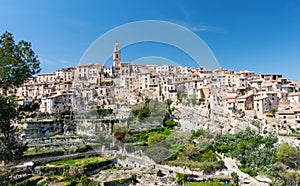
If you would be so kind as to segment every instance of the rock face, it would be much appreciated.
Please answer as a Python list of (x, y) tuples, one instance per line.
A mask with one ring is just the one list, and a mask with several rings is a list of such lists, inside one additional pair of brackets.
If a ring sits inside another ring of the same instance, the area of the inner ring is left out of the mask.
[(257, 132), (260, 133), (263, 128), (269, 129), (266, 123), (260, 120), (249, 118), (248, 116), (235, 114), (218, 110), (211, 110), (198, 106), (192, 106), (194, 107), (179, 105), (175, 107), (173, 114), (181, 124), (181, 130), (186, 131), (197, 130), (201, 128), (209, 131), (213, 133), (217, 132), (225, 134), (232, 134), (244, 130), (248, 127)]
[(59, 134), (63, 132), (63, 123), (53, 120), (39, 120), (35, 121), (27, 121), (25, 125), (24, 123), (21, 127), (21, 133), (22, 139), (30, 139), (35, 138), (50, 137)]
[(127, 121), (130, 113), (130, 109), (118, 108), (118, 106), (114, 105), (110, 105), (109, 107), (103, 108), (91, 108), (87, 110), (82, 110), (75, 114), (75, 118), (74, 122), (76, 127), (76, 133), (79, 134), (90, 136), (94, 136), (98, 134), (100, 132), (105, 132), (108, 134), (112, 134), (114, 126), (117, 125), (127, 126)]
[(82, 138), (75, 136), (54, 136), (56, 137), (46, 138), (48, 137), (42, 138), (32, 139), (28, 139), (28, 145), (29, 149), (27, 150), (33, 150), (37, 148), (40, 150), (51, 150), (60, 149), (75, 148), (75, 149), (80, 146), (84, 145)]
[(80, 120), (76, 121), (77, 125), (76, 128), (76, 132), (77, 134), (81, 134), (89, 136), (92, 136), (101, 131), (104, 131), (108, 133), (109, 134), (111, 134), (113, 130), (114, 124), (113, 122), (102, 120), (98, 119), (100, 120), (94, 119), (96, 120)]
[[(201, 128), (209, 131), (213, 133), (233, 134), (239, 131), (245, 130), (248, 126), (249, 127), (258, 133), (266, 132), (270, 133), (274, 130), (262, 120), (254, 119), (245, 114), (241, 114), (228, 112), (221, 110), (211, 110), (201, 106), (194, 106), (176, 105), (172, 115), (180, 122), (181, 126), (180, 131), (186, 131), (197, 130)], [(107, 132), (107, 134), (111, 134), (115, 125), (120, 125), (127, 126), (131, 128), (137, 129), (149, 126), (153, 126), (162, 125), (162, 121), (158, 121), (146, 122), (147, 121), (139, 122), (129, 121), (128, 117), (130, 113), (130, 109), (126, 109), (126, 112), (123, 108), (122, 112), (115, 112), (115, 114), (108, 118), (96, 119), (80, 119), (75, 121), (76, 125), (76, 133), (85, 135), (92, 136), (97, 133), (102, 132)], [(128, 126), (128, 122), (131, 122), (130, 126)], [(123, 120), (115, 119), (115, 118), (120, 118)], [(113, 122), (111, 121), (116, 120)]]

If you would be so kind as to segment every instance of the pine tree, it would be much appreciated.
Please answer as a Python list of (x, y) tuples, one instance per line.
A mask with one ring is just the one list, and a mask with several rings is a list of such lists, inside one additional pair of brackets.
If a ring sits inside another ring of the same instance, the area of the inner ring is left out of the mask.
[(6, 164), (21, 157), (23, 153), (27, 147), (23, 143), (18, 140), (17, 133), (17, 129), (12, 125), (12, 121), (17, 118), (18, 114), (17, 108), (17, 104), (14, 96), (7, 96), (7, 92), (10, 88), (14, 88), (19, 86), (28, 78), (39, 72), (40, 72), (40, 63), (37, 57), (34, 52), (31, 48), (31, 43), (23, 40), (15, 44), (13, 34), (6, 32), (0, 36), (0, 89), (2, 90), (2, 94), (0, 94), (0, 161), (4, 161)]

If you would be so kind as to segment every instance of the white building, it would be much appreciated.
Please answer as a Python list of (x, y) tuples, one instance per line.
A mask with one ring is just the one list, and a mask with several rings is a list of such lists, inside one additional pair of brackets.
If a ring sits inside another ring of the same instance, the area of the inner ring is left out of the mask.
[(170, 70), (170, 66), (165, 64), (164, 65), (160, 65), (156, 67), (156, 72), (160, 74), (169, 74)]
[(41, 112), (50, 113), (58, 113), (63, 110), (72, 110), (73, 106), (73, 92), (71, 91), (64, 91), (62, 92), (58, 92), (54, 94), (54, 93), (48, 96), (46, 94), (41, 100), (40, 110)]

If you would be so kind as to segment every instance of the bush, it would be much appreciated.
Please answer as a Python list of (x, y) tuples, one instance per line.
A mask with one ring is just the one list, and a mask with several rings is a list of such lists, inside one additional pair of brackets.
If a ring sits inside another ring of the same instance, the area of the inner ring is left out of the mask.
[(91, 181), (85, 174), (81, 176), (78, 186), (84, 186), (88, 185)]
[(205, 130), (203, 129), (199, 129), (196, 131), (192, 130), (192, 138), (197, 138), (204, 135), (205, 134)]
[(294, 168), (296, 168), (298, 164), (300, 156), (300, 154), (299, 150), (295, 147), (288, 144), (281, 144), (278, 148), (276, 153), (276, 157), (279, 162), (283, 163), (288, 166)]
[(232, 172), (231, 175), (235, 186), (238, 185), (239, 185), (239, 177), (236, 172)]
[(218, 152), (225, 153), (229, 152), (232, 148), (231, 146), (227, 145), (221, 145), (216, 147), (218, 148), (216, 149)]
[(166, 140), (166, 136), (162, 134), (155, 134), (151, 135), (148, 139), (148, 144), (151, 145), (158, 143), (164, 140), (165, 138)]
[(178, 173), (176, 173), (175, 181), (177, 184), (181, 184), (181, 186), (184, 182), (184, 174)]
[(202, 152), (207, 152), (205, 151), (213, 150), (213, 147), (211, 143), (207, 141), (202, 141), (200, 144), (200, 148)]
[(93, 149), (92, 148), (90, 145), (85, 145), (81, 147), (78, 147), (76, 150), (77, 153), (86, 152)]
[(136, 119), (144, 120), (145, 119), (149, 117), (150, 117), (151, 113), (149, 106), (149, 101), (147, 101), (141, 105), (135, 106), (136, 107), (132, 108), (131, 113)]
[(224, 162), (222, 161), (210, 161), (206, 160), (200, 163), (200, 169), (203, 170), (204, 173), (212, 173), (216, 171), (217, 170), (221, 170), (225, 168)]
[(122, 140), (125, 136), (127, 132), (127, 128), (125, 127), (120, 126), (116, 126), (113, 131), (114, 137), (118, 140)]
[(166, 120), (164, 123), (164, 127), (166, 127), (172, 129), (176, 126), (179, 126), (179, 122), (176, 122), (172, 120)]
[(240, 168), (241, 171), (251, 176), (252, 177), (254, 177), (258, 175), (256, 171), (256, 170), (253, 169), (249, 167), (245, 168)]

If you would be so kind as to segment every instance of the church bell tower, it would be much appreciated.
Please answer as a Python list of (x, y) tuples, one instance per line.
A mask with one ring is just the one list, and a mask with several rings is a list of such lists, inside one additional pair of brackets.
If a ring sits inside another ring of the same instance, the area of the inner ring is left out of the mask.
[(113, 55), (113, 66), (116, 68), (120, 68), (120, 56), (119, 45), (117, 41), (115, 44)]

